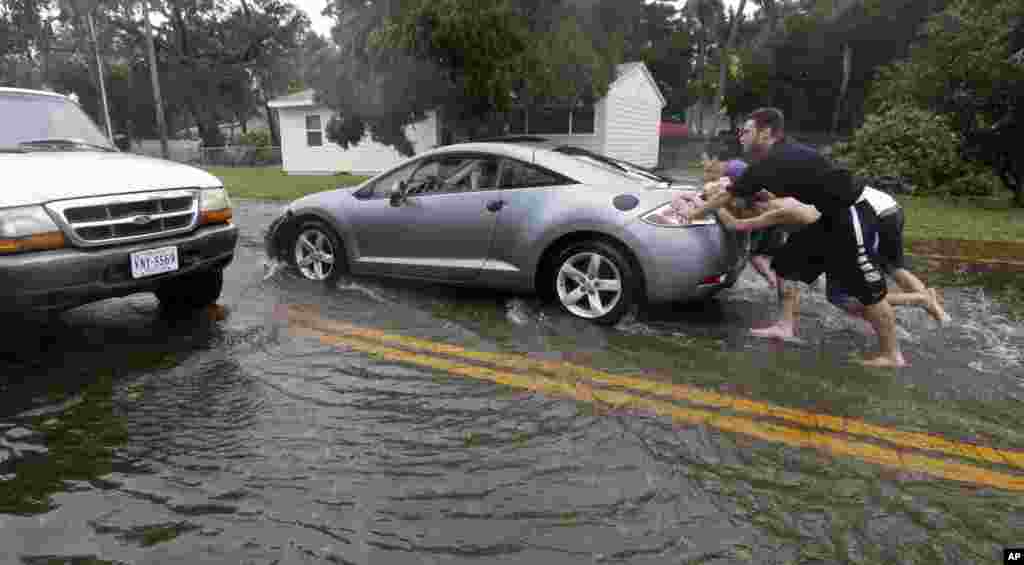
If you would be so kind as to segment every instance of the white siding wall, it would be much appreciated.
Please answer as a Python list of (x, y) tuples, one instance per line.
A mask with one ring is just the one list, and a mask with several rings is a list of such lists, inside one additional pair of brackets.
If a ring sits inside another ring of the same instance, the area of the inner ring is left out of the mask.
[(537, 134), (556, 143), (579, 147), (599, 153), (604, 153), (607, 109), (607, 99), (601, 99), (595, 105), (594, 128), (595, 130), (593, 134), (558, 135), (542, 134)]
[[(392, 166), (405, 158), (393, 148), (371, 141), (368, 134), (357, 146), (351, 146), (346, 150), (328, 140), (324, 132), (322, 146), (312, 147), (307, 145), (305, 118), (309, 115), (321, 115), (321, 124), (324, 128), (332, 114), (329, 109), (322, 107), (279, 108), (282, 151), (282, 169), (288, 174), (332, 174), (345, 171), (355, 174), (375, 174)], [(425, 120), (407, 127), (407, 134), (417, 154), (438, 144), (436, 115), (431, 112)]]
[(658, 129), (661, 116), (661, 103), (657, 93), (640, 69), (636, 69), (620, 79), (610, 88), (606, 101), (608, 112), (606, 127), (604, 153), (608, 155), (644, 166), (654, 167), (658, 164), (659, 144), (659, 134)]

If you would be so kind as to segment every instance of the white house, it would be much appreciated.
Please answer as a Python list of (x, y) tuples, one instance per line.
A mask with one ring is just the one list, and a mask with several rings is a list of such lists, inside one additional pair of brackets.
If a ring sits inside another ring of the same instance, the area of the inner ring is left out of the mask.
[[(581, 147), (646, 166), (657, 166), (659, 151), (659, 126), (662, 110), (666, 102), (651, 74), (642, 61), (617, 65), (617, 75), (605, 97), (589, 105), (580, 104), (571, 109), (567, 106), (551, 106), (523, 109), (510, 113), (507, 131), (513, 134), (536, 134), (557, 142)], [(308, 90), (269, 101), (269, 106), (279, 112), (283, 169), (288, 174), (331, 174), (342, 171), (360, 174), (372, 174), (386, 169), (404, 159), (397, 151), (366, 138), (357, 145), (345, 150), (327, 140), (324, 129), (333, 111), (313, 103), (313, 90)], [(407, 135), (417, 153), (438, 145), (442, 141), (441, 126), (435, 113), (429, 113), (427, 119), (407, 127)]]
[[(310, 89), (271, 100), (268, 105), (278, 112), (282, 154), (282, 169), (287, 174), (334, 174), (342, 171), (357, 174), (374, 174), (388, 168), (405, 158), (394, 148), (373, 141), (367, 134), (360, 143), (347, 149), (327, 140), (325, 127), (334, 113), (328, 107), (314, 103), (314, 91)], [(407, 127), (406, 134), (417, 153), (436, 146), (439, 138), (436, 114), (430, 112), (425, 120)]]

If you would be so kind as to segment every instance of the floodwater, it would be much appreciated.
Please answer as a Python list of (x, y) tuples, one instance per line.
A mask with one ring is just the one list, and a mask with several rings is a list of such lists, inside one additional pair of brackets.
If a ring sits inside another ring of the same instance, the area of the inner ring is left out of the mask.
[(281, 206), (243, 201), (235, 213), (243, 232), (236, 261), (227, 272), (222, 307), (184, 319), (163, 319), (149, 295), (105, 302), (68, 312), (55, 327), (15, 327), (0, 350), (0, 562), (29, 564), (200, 563), (278, 564), (323, 563), (996, 563), (1005, 547), (1024, 544), (1024, 326), (980, 286), (941, 289), (954, 322), (940, 328), (920, 310), (899, 310), (899, 334), (911, 367), (901, 370), (864, 370), (848, 359), (874, 346), (859, 324), (840, 316), (816, 290), (805, 296), (797, 343), (749, 338), (745, 330), (773, 317), (773, 291), (748, 271), (735, 288), (706, 305), (674, 305), (640, 312), (609, 329), (568, 318), (533, 298), (425, 284), (346, 278), (335, 288), (319, 288), (264, 260), (262, 231)]

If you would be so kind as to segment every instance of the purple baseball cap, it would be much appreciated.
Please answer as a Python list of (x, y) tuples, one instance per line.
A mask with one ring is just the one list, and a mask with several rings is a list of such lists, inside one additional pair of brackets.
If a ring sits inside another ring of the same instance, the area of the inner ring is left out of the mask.
[(725, 167), (724, 174), (734, 181), (740, 177), (747, 167), (747, 163), (738, 159), (734, 159), (727, 162)]

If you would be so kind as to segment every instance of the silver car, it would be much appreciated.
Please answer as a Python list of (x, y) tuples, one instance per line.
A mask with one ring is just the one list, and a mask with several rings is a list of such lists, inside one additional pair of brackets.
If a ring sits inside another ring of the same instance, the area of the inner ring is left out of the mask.
[(570, 146), (557, 146), (527, 137), (516, 142), (499, 141), (453, 144), (424, 152), (359, 185), (307, 195), (289, 204), (267, 229), (267, 256), (289, 262), (305, 279), (333, 282), (343, 273), (417, 279), (535, 293), (556, 300), (569, 314), (604, 324), (615, 324), (634, 304), (703, 299), (734, 283), (745, 262), (747, 241), (709, 219), (683, 225), (672, 218), (670, 201), (682, 191), (695, 191), (693, 185), (679, 185), (639, 166)]

